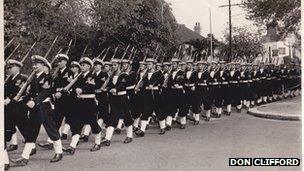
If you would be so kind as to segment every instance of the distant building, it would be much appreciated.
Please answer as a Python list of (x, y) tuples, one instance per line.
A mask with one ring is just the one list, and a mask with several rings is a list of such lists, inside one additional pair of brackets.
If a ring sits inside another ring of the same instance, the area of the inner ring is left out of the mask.
[(300, 57), (300, 50), (295, 48), (294, 47), (295, 42), (296, 40), (295, 35), (289, 34), (285, 39), (281, 39), (278, 34), (277, 31), (277, 22), (273, 22), (267, 25), (267, 33), (266, 35), (262, 37), (262, 43), (264, 48), (264, 52), (265, 52), (263, 56), (257, 57), (260, 58), (256, 60), (258, 60), (266, 63), (270, 63), (279, 64), (283, 63), (284, 59), (285, 58), (289, 57), (290, 58)]

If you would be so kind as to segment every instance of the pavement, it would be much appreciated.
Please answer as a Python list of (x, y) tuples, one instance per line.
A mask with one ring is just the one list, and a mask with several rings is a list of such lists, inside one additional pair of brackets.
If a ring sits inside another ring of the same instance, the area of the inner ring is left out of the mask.
[(271, 119), (288, 120), (301, 120), (301, 95), (290, 99), (286, 99), (279, 101), (263, 105), (249, 109), (248, 113), (254, 116)]
[[(173, 170), (177, 171), (216, 170), (275, 170), (301, 170), (301, 167), (229, 167), (229, 158), (256, 157), (292, 157), (301, 159), (301, 121), (290, 121), (274, 120), (255, 117), (246, 113), (248, 112), (244, 110), (240, 113), (234, 112), (229, 116), (223, 115), (220, 119), (212, 118), (210, 122), (206, 122), (201, 120), (199, 125), (195, 126), (189, 120), (185, 130), (181, 130), (176, 126), (164, 135), (158, 135), (159, 129), (153, 124), (147, 131), (146, 136), (142, 138), (134, 138), (133, 142), (129, 144), (122, 144), (127, 133), (123, 130), (121, 135), (114, 135), (112, 142), (110, 147), (104, 147), (95, 153), (88, 150), (93, 146), (94, 139), (91, 135), (88, 143), (81, 142), (78, 147), (76, 153), (72, 156), (65, 156), (61, 162), (55, 163), (50, 163), (49, 160), (53, 155), (53, 151), (48, 151), (37, 147), (37, 154), (31, 157), (27, 167), (11, 167), (10, 171), (50, 171), (73, 170), (89, 170), (126, 171), (143, 170), (148, 171), (157, 170), (164, 171)], [(19, 157), (24, 146), (21, 142), (21, 135), (19, 135), (19, 147), (17, 151), (11, 152), (9, 154), (11, 158)], [(44, 142), (48, 136), (42, 128), (37, 142)], [(64, 139), (63, 144), (66, 148), (70, 141), (70, 134), (67, 141)]]

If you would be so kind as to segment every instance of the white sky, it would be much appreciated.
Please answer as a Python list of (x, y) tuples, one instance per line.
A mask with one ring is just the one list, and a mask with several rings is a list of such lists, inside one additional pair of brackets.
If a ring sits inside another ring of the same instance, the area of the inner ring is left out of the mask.
[[(226, 27), (228, 27), (229, 16), (228, 7), (221, 8), (217, 7), (221, 5), (227, 5), (229, 0), (165, 0), (166, 2), (171, 3), (171, 8), (173, 9), (173, 13), (176, 19), (179, 24), (185, 24), (187, 28), (193, 29), (196, 22), (200, 22), (202, 33), (201, 31), (202, 36), (206, 36), (210, 31), (209, 11), (209, 7), (211, 8), (212, 22), (212, 31), (216, 38), (221, 39), (223, 38), (223, 33)], [(240, 7), (236, 6), (232, 6), (232, 25), (237, 26), (243, 26), (245, 25), (250, 27), (254, 27), (252, 21), (245, 19), (245, 11)], [(241, 3), (241, 0), (231, 0), (231, 4)]]

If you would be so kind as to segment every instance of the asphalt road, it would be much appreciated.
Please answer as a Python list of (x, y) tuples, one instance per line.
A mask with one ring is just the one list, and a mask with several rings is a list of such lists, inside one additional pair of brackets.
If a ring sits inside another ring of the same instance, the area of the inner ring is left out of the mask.
[[(254, 170), (301, 170), (301, 167), (229, 167), (228, 161), (229, 157), (294, 157), (301, 158), (301, 121), (283, 121), (257, 118), (244, 112), (240, 113), (234, 113), (230, 116), (223, 116), (219, 119), (213, 119), (209, 122), (201, 121), (199, 125), (195, 126), (189, 121), (185, 130), (181, 130), (176, 127), (172, 130), (164, 135), (158, 135), (158, 130), (155, 125), (149, 128), (144, 138), (134, 138), (133, 142), (129, 144), (122, 144), (126, 134), (124, 131), (119, 135), (114, 135), (111, 146), (102, 148), (100, 151), (94, 152), (88, 151), (93, 145), (93, 139), (92, 135), (89, 142), (80, 144), (74, 156), (65, 156), (61, 162), (53, 164), (48, 161), (52, 156), (54, 152), (44, 150), (38, 147), (37, 154), (31, 157), (30, 161), (26, 167), (10, 167), (12, 171), (18, 170), (27, 171), (38, 171), (44, 170), (49, 171), (72, 170), (105, 170), (109, 171), (114, 170), (171, 170)], [(20, 156), (24, 144), (18, 143), (22, 144), (17, 151), (10, 153), (10, 158), (15, 158)], [(46, 140), (46, 135), (43, 130), (38, 138), (38, 142)], [(69, 141), (63, 141), (64, 146), (68, 146)]]

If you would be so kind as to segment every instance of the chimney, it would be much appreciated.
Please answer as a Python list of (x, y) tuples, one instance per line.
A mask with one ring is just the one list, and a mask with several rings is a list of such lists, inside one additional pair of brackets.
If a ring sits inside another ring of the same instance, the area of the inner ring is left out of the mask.
[(199, 22), (197, 22), (196, 24), (195, 22), (194, 31), (195, 32), (198, 34), (201, 34), (201, 27)]

